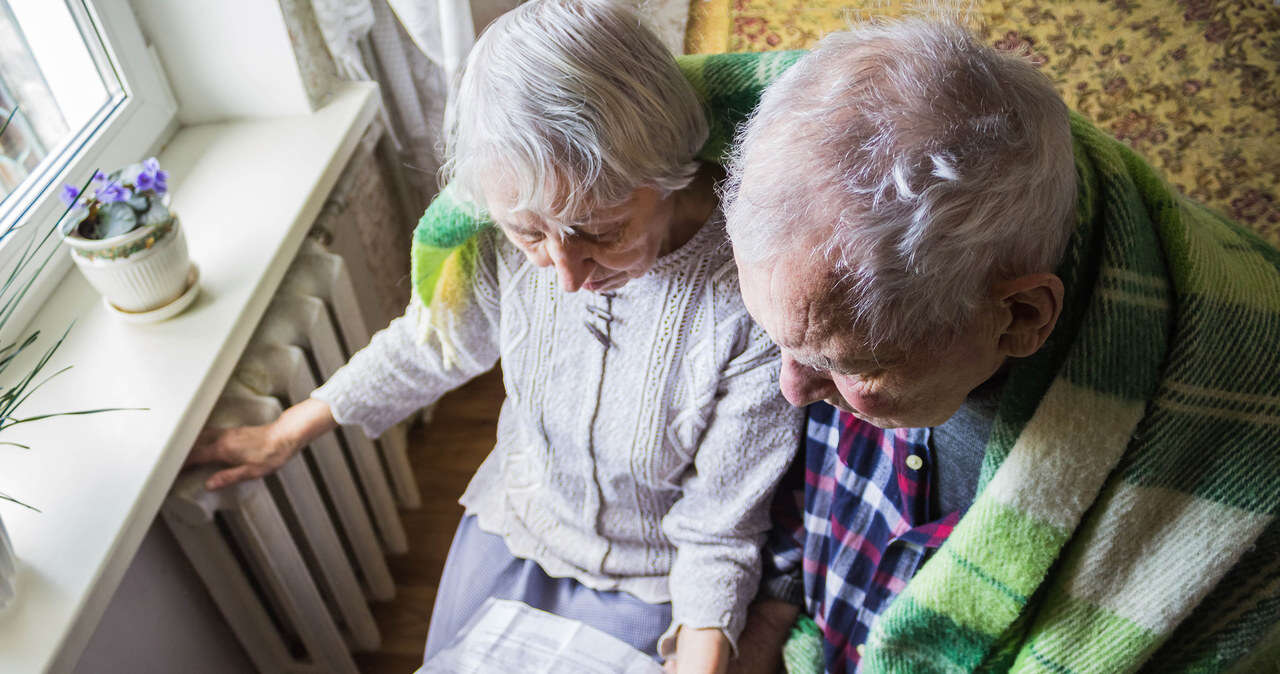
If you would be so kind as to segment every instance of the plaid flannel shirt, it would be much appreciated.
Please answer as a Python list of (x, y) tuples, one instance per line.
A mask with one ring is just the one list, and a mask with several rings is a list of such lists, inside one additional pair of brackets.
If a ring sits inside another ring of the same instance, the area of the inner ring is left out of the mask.
[(857, 670), (862, 646), (874, 621), (911, 579), (929, 552), (942, 544), (958, 520), (960, 511), (933, 518), (931, 499), (935, 463), (929, 440), (930, 428), (883, 430), (822, 402), (809, 405), (803, 460), (796, 462), (779, 491), (773, 507), (774, 527), (765, 548), (765, 581), (802, 569), (805, 608), (824, 634), (824, 658), (828, 672), (835, 674)]

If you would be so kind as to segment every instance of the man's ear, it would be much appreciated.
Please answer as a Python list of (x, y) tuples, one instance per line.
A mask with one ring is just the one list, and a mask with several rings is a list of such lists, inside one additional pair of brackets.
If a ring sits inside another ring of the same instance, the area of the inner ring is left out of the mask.
[(1048, 273), (1038, 273), (996, 283), (993, 289), (993, 297), (1007, 313), (1003, 314), (1007, 322), (999, 338), (999, 347), (1006, 356), (1025, 357), (1034, 354), (1044, 343), (1054, 328), (1061, 312), (1064, 289), (1063, 283), (1056, 275)]

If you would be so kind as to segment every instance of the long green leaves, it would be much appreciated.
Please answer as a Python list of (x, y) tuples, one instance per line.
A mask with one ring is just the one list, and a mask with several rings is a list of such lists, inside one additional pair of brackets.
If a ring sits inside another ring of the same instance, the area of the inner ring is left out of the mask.
[(18, 110), (18, 106), (15, 104), (14, 108), (10, 111), (5, 120), (3, 126), (0, 126), (0, 136), (2, 136), (4, 132), (8, 127)]
[(39, 509), (29, 504), (25, 503), (10, 495), (2, 492), (0, 492), (0, 500), (8, 501), (20, 505), (36, 512), (41, 512)]
[[(29, 370), (17, 377), (16, 383), (8, 385), (9, 378), (5, 376), (20, 356), (38, 341), (40, 332), (36, 331), (22, 339), (0, 346), (0, 432), (20, 424), (64, 416), (72, 416), (139, 408), (105, 408), (40, 414), (24, 417), (17, 416), (20, 407), (37, 391), (55, 377), (69, 370), (69, 365), (37, 381), (38, 377), (64, 342), (72, 326), (68, 326), (59, 339), (42, 354)], [(64, 209), (62, 214), (42, 236), (35, 232), (30, 236), (0, 285), (0, 332), (5, 327), (36, 279), (58, 252), (57, 245), (48, 246), (45, 254), (37, 260), (40, 251), (46, 247), (61, 221), (73, 207), (74, 202)], [(4, 492), (0, 492), (0, 500), (10, 501), (39, 512), (36, 508)], [(1, 243), (21, 228), (13, 222), (0, 236)], [(8, 128), (18, 110), (16, 105), (0, 128), (0, 135)], [(0, 440), (0, 444), (29, 449), (25, 444)], [(88, 188), (91, 178), (80, 189), (81, 194)]]

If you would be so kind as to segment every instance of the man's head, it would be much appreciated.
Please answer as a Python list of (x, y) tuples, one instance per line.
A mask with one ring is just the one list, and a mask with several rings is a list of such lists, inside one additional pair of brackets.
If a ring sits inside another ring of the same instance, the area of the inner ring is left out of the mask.
[(795, 405), (825, 399), (881, 426), (923, 426), (941, 423), (1008, 358), (1033, 354), (1050, 334), (1061, 309), (1063, 285), (1052, 273), (1062, 258), (1074, 224), (1075, 174), (1067, 109), (1047, 79), (1025, 59), (983, 46), (965, 29), (954, 24), (915, 20), (832, 34), (770, 87), (740, 137), (725, 193), (725, 211), (748, 309), (784, 350), (783, 392)]

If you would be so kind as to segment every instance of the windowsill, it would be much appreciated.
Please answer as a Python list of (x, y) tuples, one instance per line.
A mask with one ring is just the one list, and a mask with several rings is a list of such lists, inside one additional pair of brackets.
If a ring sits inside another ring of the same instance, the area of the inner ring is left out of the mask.
[(44, 373), (75, 365), (35, 394), (20, 410), (25, 415), (106, 407), (143, 407), (148, 409), (51, 419), (9, 429), (1, 439), (31, 445), (30, 451), (0, 445), (4, 489), (44, 511), (37, 513), (0, 501), (0, 509), (18, 558), (18, 599), (0, 618), (0, 672), (70, 671), (75, 665), (183, 463), (188, 450), (219, 395), (298, 247), (376, 110), (376, 84), (348, 83), (318, 112), (306, 116), (194, 126), (181, 129), (158, 157), (174, 178), (173, 210), (181, 217), (193, 261), (200, 267), (201, 295), (178, 317), (153, 325), (126, 324), (110, 313), (78, 272), (69, 272), (28, 328), (42, 331), (37, 348), (44, 350), (74, 321), (70, 334)]

